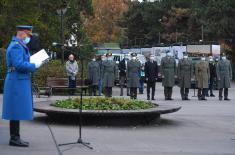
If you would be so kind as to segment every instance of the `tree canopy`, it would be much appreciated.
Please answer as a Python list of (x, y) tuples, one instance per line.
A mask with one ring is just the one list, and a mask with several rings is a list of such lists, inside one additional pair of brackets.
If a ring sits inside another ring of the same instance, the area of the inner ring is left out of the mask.
[(128, 43), (132, 45), (138, 44), (139, 45), (148, 44), (152, 45), (160, 42), (172, 44), (172, 43), (179, 42), (190, 43), (197, 42), (202, 39), (202, 29), (203, 31), (204, 43), (207, 42), (207, 43), (218, 42), (222, 44), (226, 44), (232, 48), (234, 48), (235, 31), (235, 16), (233, 16), (235, 12), (235, 1), (231, 0), (160, 0), (162, 1), (148, 2), (146, 1), (141, 3), (137, 1), (130, 3), (128, 11), (123, 16), (124, 21), (121, 27), (126, 28), (127, 40), (124, 44)]
[[(46, 48), (50, 47), (53, 41), (59, 41), (60, 35), (60, 17), (56, 10), (66, 7), (68, 8), (66, 13), (64, 17), (65, 40), (69, 39), (70, 35), (75, 32), (72, 26), (76, 22), (80, 27), (82, 22), (80, 14), (88, 15), (92, 13), (91, 0), (60, 0), (56, 1), (46, 0), (32, 0), (28, 1), (22, 0), (0, 0), (0, 29), (2, 33), (0, 35), (0, 44), (5, 48), (9, 42), (11, 38), (15, 33), (16, 28), (14, 27), (17, 25), (25, 25), (25, 24), (35, 26), (33, 31), (39, 33), (40, 37), (40, 42), (42, 47)], [(79, 32), (82, 33), (82, 27)]]
[(15, 31), (15, 26), (21, 24), (30, 24), (34, 26), (34, 32), (39, 33), (42, 47), (46, 48), (50, 48), (52, 41), (60, 41), (60, 18), (56, 10), (66, 6), (68, 7), (64, 20), (65, 40), (69, 41), (72, 35), (80, 44), (84, 44), (111, 42), (118, 42), (124, 45), (133, 46), (138, 45), (142, 46), (147, 45), (152, 45), (160, 43), (170, 44), (178, 42), (190, 43), (197, 42), (203, 38), (204, 43), (218, 42), (224, 46), (228, 50), (232, 51), (235, 47), (235, 21), (235, 0), (163, 0), (151, 2), (145, 1), (141, 2), (128, 0), (60, 0), (56, 1), (46, 0), (32, 0), (28, 1), (20, 0), (0, 0), (0, 29), (2, 33), (0, 35), (0, 46), (6, 47)]

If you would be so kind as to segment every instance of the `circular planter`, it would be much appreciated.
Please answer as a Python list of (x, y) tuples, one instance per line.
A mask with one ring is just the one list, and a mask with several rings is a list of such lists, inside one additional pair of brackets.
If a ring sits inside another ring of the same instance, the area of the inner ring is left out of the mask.
[[(134, 121), (143, 122), (147, 122), (160, 118), (160, 115), (165, 114), (176, 112), (182, 108), (180, 106), (170, 105), (160, 105), (155, 108), (146, 109), (140, 110), (82, 110), (82, 117), (87, 120), (92, 120), (96, 119), (99, 121), (103, 120), (104, 121), (111, 120), (115, 122), (116, 121), (122, 121), (124, 120), (129, 122)], [(60, 108), (52, 106), (50, 105), (54, 102), (52, 101), (44, 101), (40, 102), (35, 102), (34, 105), (34, 110), (35, 112), (44, 113), (53, 118), (64, 117), (70, 117), (77, 118), (81, 115), (79, 109), (70, 109)], [(91, 118), (92, 119), (87, 119), (87, 118)]]

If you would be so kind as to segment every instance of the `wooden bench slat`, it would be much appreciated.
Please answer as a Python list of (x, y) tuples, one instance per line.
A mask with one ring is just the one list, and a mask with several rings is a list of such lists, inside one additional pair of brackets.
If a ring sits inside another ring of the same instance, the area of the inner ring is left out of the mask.
[[(47, 80), (47, 86), (51, 88), (51, 92), (53, 88), (54, 89), (69, 89), (68, 87), (69, 83), (68, 82), (68, 78), (60, 78), (52, 77), (48, 77)], [(85, 81), (84, 79), (83, 83), (81, 79), (77, 79), (76, 82), (76, 88), (74, 89), (88, 89), (89, 86), (87, 85), (85, 85)], [(83, 86), (80, 85), (83, 84)]]

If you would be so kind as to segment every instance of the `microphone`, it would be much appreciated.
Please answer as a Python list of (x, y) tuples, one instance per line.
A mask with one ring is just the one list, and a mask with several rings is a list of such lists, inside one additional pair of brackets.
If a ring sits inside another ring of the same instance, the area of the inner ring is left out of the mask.
[(52, 46), (56, 46), (67, 47), (67, 44), (63, 44), (55, 42), (54, 43), (53, 41)]

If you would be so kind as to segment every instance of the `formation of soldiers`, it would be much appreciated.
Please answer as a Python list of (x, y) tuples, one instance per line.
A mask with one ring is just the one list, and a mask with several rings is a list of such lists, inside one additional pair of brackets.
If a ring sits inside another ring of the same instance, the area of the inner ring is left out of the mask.
[[(173, 100), (172, 97), (173, 88), (177, 83), (180, 88), (180, 92), (182, 100), (190, 100), (188, 96), (190, 87), (191, 89), (194, 82), (196, 88), (198, 88), (198, 100), (208, 100), (205, 98), (209, 96), (214, 97), (213, 92), (215, 81), (219, 90), (219, 100), (230, 100), (228, 97), (228, 88), (230, 88), (230, 82), (232, 79), (232, 73), (231, 64), (229, 60), (227, 59), (225, 54), (221, 55), (221, 59), (214, 61), (213, 57), (209, 56), (209, 61), (207, 61), (205, 56), (203, 55), (200, 60), (194, 65), (188, 57), (187, 53), (185, 53), (182, 59), (178, 63), (178, 67), (176, 64), (176, 60), (168, 50), (165, 57), (162, 58), (160, 67), (155, 60), (155, 55), (150, 55), (147, 62), (143, 65), (137, 58), (137, 53), (131, 53), (131, 58), (129, 61), (127, 56), (117, 65), (115, 61), (113, 61), (112, 54), (110, 52), (106, 54), (106, 57), (104, 57), (99, 61), (94, 58), (92, 60), (88, 65), (88, 79), (91, 80), (90, 95), (96, 95), (97, 88), (103, 88), (103, 92), (106, 97), (112, 97), (112, 89), (115, 85), (115, 79), (119, 73), (120, 96), (123, 96), (125, 83), (127, 87), (127, 96), (130, 96), (131, 99), (137, 99), (137, 89), (139, 88), (141, 94), (143, 94), (143, 83), (146, 82), (147, 86), (147, 100), (155, 100), (155, 86), (160, 72), (162, 80), (162, 85), (164, 88), (164, 92), (165, 100)], [(99, 94), (101, 94), (101, 89), (99, 89)], [(153, 91), (150, 93), (151, 89)]]

